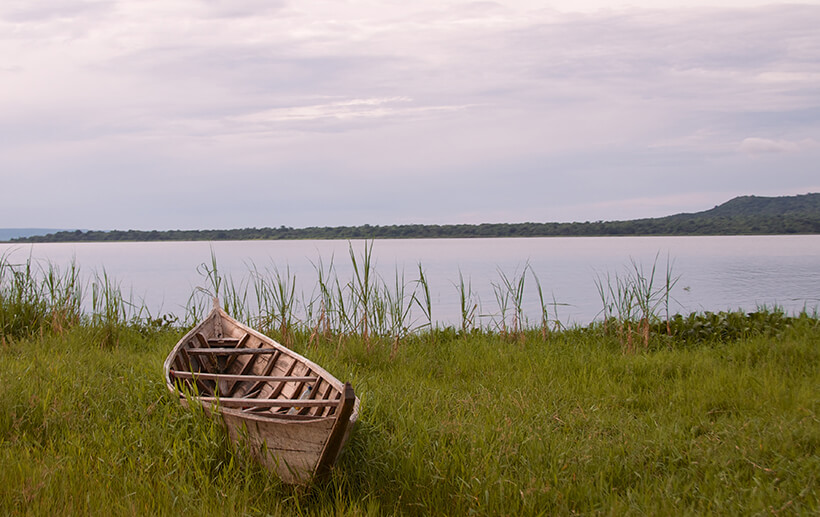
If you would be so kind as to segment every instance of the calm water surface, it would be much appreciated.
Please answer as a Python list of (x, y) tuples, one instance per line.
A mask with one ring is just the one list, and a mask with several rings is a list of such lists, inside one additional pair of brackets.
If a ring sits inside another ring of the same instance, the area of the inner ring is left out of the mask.
[[(681, 277), (674, 290), (672, 308), (676, 312), (732, 310), (778, 305), (791, 312), (820, 306), (820, 236), (721, 236), (717, 237), (647, 237), (377, 240), (372, 248), (376, 269), (390, 286), (399, 271), (409, 283), (417, 278), (417, 265), (421, 262), (430, 285), (434, 319), (442, 323), (459, 322), (459, 273), (471, 284), (486, 325), (500, 311), (493, 287), (501, 284), (501, 271), (509, 278), (518, 277), (528, 263), (540, 280), (545, 297), (558, 303), (557, 313), (561, 322), (587, 324), (599, 315), (602, 306), (595, 279), (624, 274), (633, 260), (642, 265), (647, 274), (658, 256), (657, 282), (663, 282), (667, 257), (673, 262), (673, 273)], [(309, 299), (317, 286), (315, 265), (320, 257), (326, 267), (333, 260), (336, 275), (343, 284), (352, 278), (349, 245), (360, 257), (365, 244), (360, 241), (221, 241), (217, 242), (81, 243), (19, 245), (0, 244), (0, 251), (17, 263), (31, 257), (63, 268), (74, 258), (86, 278), (91, 272), (104, 270), (137, 300), (143, 300), (154, 314), (169, 312), (181, 315), (194, 288), (207, 285), (197, 266), (210, 261), (211, 249), (216, 255), (220, 272), (231, 276), (236, 283), (248, 278), (251, 264), (261, 271), (277, 269), (283, 274), (288, 267), (296, 277), (297, 291)], [(532, 275), (525, 280), (525, 310), (531, 322), (539, 322), (540, 304)]]

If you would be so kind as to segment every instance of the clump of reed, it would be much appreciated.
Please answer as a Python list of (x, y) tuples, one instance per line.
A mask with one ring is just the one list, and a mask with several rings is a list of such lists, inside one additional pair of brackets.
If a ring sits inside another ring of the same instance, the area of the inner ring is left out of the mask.
[[(429, 284), (422, 263), (417, 265), (416, 275), (408, 276), (404, 270), (396, 269), (391, 277), (386, 278), (378, 272), (373, 252), (373, 241), (365, 241), (360, 251), (349, 244), (350, 277), (344, 280), (337, 272), (335, 256), (326, 264), (320, 256), (313, 264), (317, 281), (307, 295), (288, 265), (281, 269), (274, 263), (263, 269), (251, 262), (247, 264), (248, 276), (237, 281), (219, 271), (216, 256), (212, 253), (209, 261), (198, 268), (206, 285), (196, 289), (190, 300), (185, 321), (192, 325), (206, 313), (214, 296), (220, 298), (222, 306), (235, 317), (290, 345), (298, 339), (313, 347), (321, 343), (334, 343), (338, 347), (343, 340), (360, 339), (368, 352), (388, 343), (394, 356), (408, 335), (425, 334), (434, 335), (438, 325), (434, 318)], [(601, 323), (593, 322), (591, 328), (601, 328), (605, 335), (615, 336), (625, 354), (648, 349), (653, 341), (668, 343), (680, 325), (674, 323), (682, 317), (671, 313), (672, 292), (679, 279), (673, 270), (673, 261), (667, 256), (664, 270), (658, 253), (649, 268), (633, 259), (622, 272), (596, 276), (595, 283), (603, 305)], [(491, 281), (496, 309), (482, 312), (481, 300), (472, 285), (472, 280), (459, 271), (458, 282), (453, 284), (458, 294), (459, 320), (452, 330), (466, 336), (473, 332), (497, 333), (507, 340), (521, 342), (535, 334), (545, 341), (550, 333), (565, 330), (558, 313), (560, 307), (565, 306), (547, 293), (538, 274), (528, 261), (511, 273), (498, 267), (496, 281)], [(525, 310), (528, 282), (533, 282), (540, 310), (535, 321), (531, 322)], [(249, 300), (248, 293), (252, 288), (256, 299)]]
[[(396, 269), (393, 278), (386, 279), (378, 273), (373, 255), (373, 242), (369, 241), (359, 252), (350, 243), (349, 256), (352, 273), (350, 279), (344, 280), (337, 275), (333, 256), (326, 267), (321, 257), (314, 264), (318, 281), (309, 295), (299, 288), (296, 277), (287, 265), (282, 270), (275, 264), (262, 269), (252, 262), (248, 263), (248, 277), (237, 282), (221, 273), (213, 251), (209, 263), (202, 264), (198, 269), (207, 284), (194, 291), (187, 305), (185, 321), (190, 324), (200, 320), (206, 312), (213, 297), (217, 297), (225, 310), (234, 317), (260, 329), (288, 345), (292, 344), (297, 336), (306, 338), (309, 345), (313, 346), (323, 341), (339, 343), (343, 339), (360, 339), (369, 351), (378, 341), (390, 341), (394, 354), (398, 349), (402, 339), (412, 332), (432, 327), (432, 305), (428, 283), (422, 266), (418, 264), (418, 277), (408, 278), (404, 271)], [(415, 319), (411, 311), (415, 306), (422, 314)], [(252, 286), (255, 300), (249, 300), (248, 293)]]
[[(170, 315), (154, 318), (144, 303), (134, 301), (132, 296), (126, 296), (118, 282), (110, 276), (104, 268), (99, 272), (93, 272), (90, 278), (84, 279), (76, 262), (72, 260), (64, 270), (50, 262), (34, 260), (31, 256), (20, 262), (13, 261), (10, 253), (0, 255), (0, 342), (52, 333), (61, 334), (73, 327), (84, 324), (96, 330), (95, 338), (103, 348), (117, 345), (121, 331), (129, 326), (142, 330), (168, 328), (177, 322), (176, 318)], [(86, 293), (90, 293), (90, 307), (86, 303)]]
[(61, 332), (79, 321), (81, 313), (82, 289), (78, 267), (73, 260), (63, 272), (53, 264), (44, 264), (34, 261), (30, 256), (23, 261), (16, 263), (12, 261), (10, 254), (6, 253), (0, 255), (0, 337), (3, 341), (29, 336), (46, 331)]
[[(499, 283), (491, 283), (499, 309), (498, 318), (494, 323), (502, 336), (517, 339), (523, 339), (523, 331), (527, 324), (523, 309), (523, 301), (526, 273), (530, 264), (526, 264), (521, 272), (516, 271), (510, 277), (502, 269), (497, 269), (500, 279)], [(511, 309), (510, 324), (507, 323), (508, 309)]]
[(143, 304), (138, 304), (133, 301), (133, 297), (126, 298), (118, 281), (108, 275), (107, 271), (103, 268), (101, 272), (94, 272), (91, 281), (91, 311), (88, 316), (92, 326), (97, 332), (99, 344), (103, 347), (112, 347), (118, 344), (121, 331), (125, 327), (142, 319), (142, 312), (147, 310)]
[[(422, 263), (418, 263), (413, 275), (398, 267), (390, 276), (380, 275), (373, 253), (374, 241), (365, 241), (358, 251), (351, 242), (348, 249), (350, 277), (344, 279), (338, 274), (334, 255), (327, 263), (320, 257), (312, 263), (316, 274), (315, 283), (310, 291), (305, 291), (287, 264), (282, 268), (274, 263), (264, 269), (252, 262), (247, 264), (247, 276), (237, 281), (221, 272), (214, 254), (198, 268), (206, 285), (196, 288), (188, 303), (185, 320), (188, 325), (199, 321), (207, 312), (213, 297), (219, 298), (222, 307), (234, 317), (260, 329), (288, 345), (298, 337), (306, 340), (311, 347), (323, 342), (339, 344), (344, 339), (360, 339), (369, 352), (379, 343), (390, 343), (393, 355), (408, 336), (427, 333), (434, 336), (439, 324), (435, 321), (429, 282)], [(508, 339), (521, 341), (531, 328), (525, 312), (525, 287), (530, 276), (535, 280), (541, 309), (537, 326), (542, 337), (561, 328), (557, 312), (560, 303), (546, 298), (541, 281), (528, 261), (522, 268), (510, 274), (498, 268), (498, 282), (491, 282), (496, 300), (497, 310), (482, 314), (480, 297), (473, 289), (471, 280), (459, 272), (459, 282), (453, 284), (459, 296), (460, 321), (457, 329), (462, 336), (474, 331), (496, 332)], [(256, 297), (249, 300), (248, 293), (251, 289)]]
[(460, 328), (462, 335), (466, 335), (470, 331), (474, 330), (476, 323), (476, 317), (480, 302), (472, 289), (472, 283), (470, 278), (465, 282), (462, 272), (459, 269), (459, 283), (455, 285), (459, 296), (460, 318)]
[[(457, 283), (452, 283), (458, 294), (458, 319), (453, 324), (441, 326), (434, 318), (434, 309), (427, 275), (421, 262), (409, 273), (399, 268), (384, 276), (377, 267), (372, 241), (365, 241), (360, 249), (350, 242), (348, 252), (350, 277), (340, 276), (334, 256), (326, 264), (320, 256), (313, 264), (317, 279), (305, 290), (289, 266), (274, 263), (262, 268), (248, 261), (246, 275), (237, 278), (220, 270), (215, 252), (197, 268), (204, 282), (191, 295), (181, 320), (171, 314), (155, 317), (144, 303), (136, 300), (104, 268), (84, 281), (74, 260), (64, 270), (50, 263), (28, 259), (13, 262), (10, 254), (0, 255), (0, 343), (45, 332), (61, 332), (82, 322), (96, 330), (94, 340), (104, 347), (116, 346), (127, 328), (144, 333), (191, 326), (207, 315), (215, 296), (223, 308), (238, 319), (289, 346), (304, 342), (309, 348), (332, 344), (338, 350), (344, 341), (360, 341), (368, 353), (384, 348), (394, 357), (408, 339), (424, 338), (434, 341), (439, 332), (453, 332), (465, 337), (476, 332), (499, 335), (510, 342), (538, 339), (546, 342), (552, 332), (567, 330), (557, 312), (564, 305), (547, 293), (539, 276), (529, 262), (511, 272), (498, 268), (496, 281), (491, 281), (496, 307), (483, 306), (471, 280), (459, 270)], [(668, 256), (664, 267), (658, 254), (649, 268), (632, 259), (623, 271), (596, 276), (595, 283), (602, 303), (601, 318), (589, 326), (615, 339), (625, 354), (667, 345), (709, 341), (709, 336), (736, 335), (739, 329), (775, 328), (782, 311), (762, 309), (742, 317), (732, 313), (678, 315), (672, 313), (673, 290), (679, 279)], [(533, 283), (540, 310), (532, 321), (525, 309), (533, 289), (529, 283)]]
[(673, 274), (673, 262), (667, 256), (665, 274), (662, 280), (657, 279), (659, 253), (648, 270), (638, 261), (631, 259), (630, 264), (622, 273), (611, 275), (608, 271), (604, 277), (597, 275), (595, 282), (603, 307), (601, 313), (603, 317), (602, 327), (605, 333), (614, 332), (624, 352), (632, 353), (641, 348), (649, 349), (652, 329), (662, 322), (667, 335), (671, 335), (670, 310), (671, 294), (680, 277)]

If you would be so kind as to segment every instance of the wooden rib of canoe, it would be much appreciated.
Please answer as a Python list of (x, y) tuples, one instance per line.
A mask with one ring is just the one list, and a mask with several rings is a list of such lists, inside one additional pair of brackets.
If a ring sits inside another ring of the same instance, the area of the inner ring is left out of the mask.
[(286, 483), (303, 484), (327, 475), (335, 463), (358, 417), (359, 401), (349, 383), (342, 383), (318, 365), (230, 317), (215, 301), (213, 311), (177, 343), (165, 361), (164, 368), (167, 387), (185, 404), (192, 393), (208, 412), (219, 411), (232, 442), (245, 441), (254, 457)]

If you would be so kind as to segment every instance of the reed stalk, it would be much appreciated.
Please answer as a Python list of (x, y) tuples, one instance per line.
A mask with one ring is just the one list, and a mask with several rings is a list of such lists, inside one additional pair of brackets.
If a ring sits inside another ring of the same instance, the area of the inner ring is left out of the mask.
[(649, 348), (653, 326), (662, 319), (658, 314), (660, 307), (664, 308), (665, 331), (668, 336), (672, 334), (669, 310), (671, 292), (680, 277), (673, 274), (672, 261), (667, 257), (665, 276), (663, 285), (656, 285), (656, 279), (659, 255), (658, 253), (648, 271), (636, 260), (630, 258), (630, 266), (623, 275), (615, 274), (613, 278), (608, 272), (604, 280), (600, 275), (596, 275), (596, 286), (603, 305), (602, 313), (604, 318), (604, 332), (608, 332), (608, 325), (615, 324), (618, 338), (624, 350), (633, 353), (636, 349), (635, 337), (644, 349)]
[(369, 351), (370, 345), (370, 335), (371, 319), (374, 310), (373, 303), (377, 295), (375, 265), (372, 260), (372, 252), (374, 241), (365, 242), (361, 257), (359, 261), (351, 243), (349, 247), (349, 253), (353, 269), (353, 277), (349, 285), (352, 297), (356, 301), (356, 305), (360, 312), (357, 318), (357, 325), (361, 336)]
[(668, 253), (667, 255), (665, 274), (665, 282), (662, 295), (662, 299), (665, 311), (665, 319), (667, 335), (671, 337), (670, 308), (670, 302), (672, 289), (674, 288), (680, 278), (680, 275), (675, 275), (673, 272), (674, 261), (670, 260)]
[(419, 325), (416, 330), (425, 328), (432, 330), (433, 326), (432, 313), (432, 303), (430, 293), (429, 284), (423, 269), (421, 262), (417, 263), (418, 269), (418, 274), (419, 276), (416, 282), (416, 287), (420, 289), (420, 295), (417, 294), (414, 288), (413, 300), (422, 312), (425, 320), (425, 323)]
[(547, 302), (545, 298), (540, 279), (533, 269), (530, 265), (529, 269), (536, 285), (536, 291), (538, 295), (540, 310), (540, 331), (542, 339), (546, 339), (550, 331), (549, 326), (550, 319), (549, 312), (551, 306), (553, 313), (552, 319), (554, 330), (559, 331), (562, 327), (558, 313), (558, 306), (567, 306), (568, 304), (557, 302), (554, 293), (552, 295), (552, 302)]
[(317, 274), (317, 279), (319, 291), (319, 316), (317, 317), (316, 324), (312, 331), (309, 342), (313, 344), (320, 334), (326, 339), (330, 338), (333, 329), (337, 327), (338, 320), (334, 304), (334, 298), (332, 288), (329, 279), (334, 274), (333, 263), (334, 257), (331, 256), (330, 262), (326, 271), (321, 257), (318, 258), (317, 262), (312, 264)]
[(400, 274), (397, 269), (395, 276), (392, 290), (385, 290), (387, 304), (389, 311), (390, 332), (393, 342), (392, 354), (394, 357), (398, 350), (400, 341), (410, 330), (409, 316), (415, 299), (415, 292), (407, 294), (407, 285), (403, 270)]
[(654, 288), (657, 260), (657, 254), (648, 275), (644, 273), (643, 266), (633, 259), (631, 259), (632, 273), (631, 286), (634, 292), (634, 298), (640, 318), (637, 324), (644, 349), (649, 348), (649, 334), (650, 324), (655, 317), (656, 303), (656, 292)]
[(498, 329), (502, 336), (508, 336), (507, 321), (507, 314), (510, 295), (510, 292), (499, 284), (492, 282), (491, 284), (499, 311), (496, 315), (492, 316), (496, 327)]
[(279, 337), (286, 346), (290, 346), (293, 342), (296, 304), (296, 276), (291, 273), (289, 265), (283, 273), (275, 265), (264, 274), (260, 273), (254, 265), (254, 290), (256, 294), (259, 311), (258, 319), (266, 328), (277, 331)]
[(128, 320), (128, 308), (134, 306), (131, 302), (126, 300), (122, 293), (120, 284), (108, 275), (104, 267), (101, 273), (95, 272), (91, 285), (92, 305), (92, 323), (98, 331), (101, 347), (108, 348), (116, 346), (119, 342), (119, 331)]
[[(523, 309), (524, 290), (526, 275), (526, 271), (530, 268), (527, 262), (519, 275), (517, 271), (512, 277), (508, 277), (500, 268), (497, 270), (501, 280), (500, 284), (493, 286), (496, 291), (502, 290), (506, 295), (502, 312), (502, 320), (505, 320), (506, 305), (510, 299), (512, 302), (512, 318), (510, 330), (512, 335), (516, 337), (521, 337), (523, 330), (527, 324)], [(495, 297), (499, 299), (498, 292)], [(501, 309), (501, 303), (499, 305)]]
[(462, 335), (465, 335), (475, 327), (475, 317), (480, 305), (475, 301), (472, 286), (471, 279), (468, 278), (466, 284), (463, 275), (459, 268), (459, 282), (456, 287), (459, 296), (460, 316), (460, 327)]
[(48, 304), (36, 275), (31, 256), (22, 264), (11, 264), (9, 255), (3, 254), (0, 258), (0, 331), (4, 337), (17, 338), (32, 334), (42, 329), (48, 310)]

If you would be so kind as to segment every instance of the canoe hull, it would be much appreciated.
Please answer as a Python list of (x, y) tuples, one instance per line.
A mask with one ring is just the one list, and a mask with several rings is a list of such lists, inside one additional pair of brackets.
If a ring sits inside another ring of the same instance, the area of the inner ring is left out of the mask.
[(284, 482), (292, 484), (301, 484), (310, 480), (313, 476), (317, 465), (321, 457), (324, 446), (332, 430), (333, 422), (330, 418), (308, 422), (266, 421), (259, 419), (249, 418), (232, 411), (223, 410), (222, 417), (232, 441), (246, 444), (251, 455), (269, 470), (276, 472)]
[(327, 475), (335, 463), (358, 417), (359, 401), (349, 383), (343, 384), (318, 365), (228, 316), (223, 310), (216, 306), (211, 314), (177, 343), (165, 361), (165, 376), (167, 387), (186, 405), (190, 399), (197, 400), (209, 414), (219, 414), (232, 441), (246, 448), (251, 456), (288, 484), (304, 484)]

